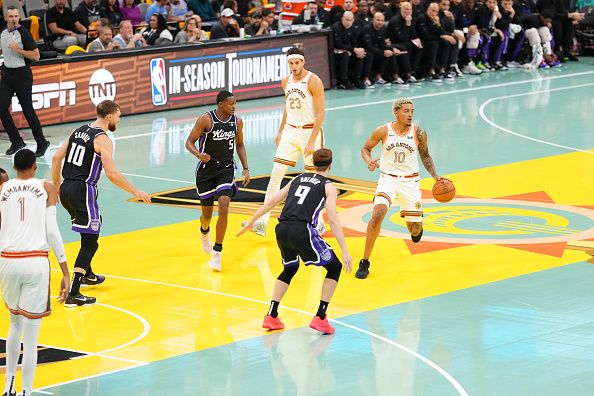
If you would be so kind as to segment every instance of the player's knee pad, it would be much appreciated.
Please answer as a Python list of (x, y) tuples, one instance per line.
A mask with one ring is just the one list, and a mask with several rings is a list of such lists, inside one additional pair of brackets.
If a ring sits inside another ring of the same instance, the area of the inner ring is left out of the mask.
[(285, 266), (283, 270), (279, 276), (278, 275), (278, 280), (279, 280), (289, 285), (291, 281), (294, 276), (297, 272), (300, 264), (296, 264), (298, 265)]
[(540, 37), (541, 41), (542, 44), (549, 43), (549, 46), (552, 39), (552, 36), (549, 28), (545, 26), (538, 28), (538, 33)]
[(342, 268), (342, 264), (339, 259), (335, 256), (334, 256), (333, 260), (327, 264), (326, 263), (325, 267), (327, 271), (326, 278), (329, 279), (335, 280), (337, 282), (339, 280)]
[(478, 49), (480, 42), (480, 33), (475, 33), (473, 34), (469, 34), (467, 38), (467, 49)]

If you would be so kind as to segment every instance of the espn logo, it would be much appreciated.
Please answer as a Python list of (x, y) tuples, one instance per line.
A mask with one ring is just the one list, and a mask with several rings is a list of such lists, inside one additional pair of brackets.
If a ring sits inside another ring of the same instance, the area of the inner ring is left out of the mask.
[(163, 58), (155, 58), (150, 61), (150, 69), (151, 85), (152, 101), (153, 105), (158, 106), (164, 105), (167, 103), (167, 99), (165, 62)]
[[(62, 107), (67, 105), (72, 106), (76, 104), (76, 83), (73, 81), (68, 81), (61, 83), (54, 83), (35, 85), (32, 88), (32, 96), (33, 108), (36, 110), (51, 108), (52, 106), (57, 107)], [(21, 112), (22, 108), (15, 94), (12, 99), (12, 112)]]

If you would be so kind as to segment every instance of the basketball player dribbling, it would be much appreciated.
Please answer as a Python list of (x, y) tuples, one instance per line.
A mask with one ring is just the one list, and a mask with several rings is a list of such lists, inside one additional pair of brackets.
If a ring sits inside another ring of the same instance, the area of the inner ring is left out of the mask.
[(62, 271), (61, 287), (58, 302), (64, 302), (68, 295), (69, 274), (63, 242), (56, 219), (57, 192), (52, 184), (40, 179), (35, 178), (37, 167), (35, 153), (26, 148), (17, 152), (14, 157), (14, 167), (17, 173), (16, 177), (3, 183), (0, 192), (0, 215), (2, 224), (0, 230), (0, 286), (5, 304), (10, 313), (10, 325), (6, 343), (6, 380), (3, 396), (16, 396), (15, 378), (21, 347), (21, 336), (23, 341), (22, 372), (23, 395), (31, 395), (37, 361), (38, 338), (42, 317), (50, 315), (50, 264), (48, 258), (49, 249), (52, 248)]
[[(305, 171), (314, 171), (312, 152), (323, 147), (323, 137), (322, 124), (324, 120), (324, 87), (320, 77), (304, 68), (305, 60), (302, 48), (292, 47), (287, 52), (287, 59), (291, 74), (282, 80), (282, 85), (286, 100), (284, 113), (275, 142), (277, 148), (274, 158), (274, 163), (266, 193), (264, 203), (269, 202), (280, 189), (281, 183), (287, 171), (289, 166), (294, 167), (301, 153), (303, 154)], [(258, 235), (265, 236), (270, 213), (267, 213), (253, 225), (252, 231)], [(322, 235), (325, 229), (324, 222), (321, 218), (318, 224), (318, 230)]]
[[(436, 173), (434, 162), (428, 151), (426, 130), (412, 123), (414, 108), (413, 102), (408, 99), (398, 99), (393, 102), (392, 110), (395, 116), (395, 121), (378, 126), (364, 145), (361, 151), (362, 157), (371, 172), (380, 169), (380, 175), (375, 193), (373, 213), (367, 227), (364, 255), (359, 263), (359, 267), (355, 275), (359, 280), (368, 277), (370, 263), (369, 259), (376, 240), (381, 230), (381, 224), (397, 196), (400, 204), (400, 216), (404, 218), (413, 242), (418, 243), (421, 239), (423, 233), (422, 220), (422, 203), (420, 187), (419, 164), (418, 157), (420, 157), (425, 168), (437, 182), (443, 178)], [(371, 158), (372, 151), (381, 141), (381, 157), (376, 159)]]

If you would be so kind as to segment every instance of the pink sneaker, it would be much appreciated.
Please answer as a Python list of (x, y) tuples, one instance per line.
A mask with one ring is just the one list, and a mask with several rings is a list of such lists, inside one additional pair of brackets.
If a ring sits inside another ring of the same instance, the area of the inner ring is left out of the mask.
[(285, 325), (281, 322), (280, 318), (278, 317), (275, 318), (269, 315), (265, 315), (262, 327), (269, 330), (279, 330), (284, 329)]
[(326, 316), (323, 320), (321, 319), (316, 315), (312, 320), (310, 324), (310, 328), (314, 329), (321, 332), (325, 334), (334, 334), (335, 330), (336, 329), (332, 326), (331, 326), (327, 318), (327, 314)]

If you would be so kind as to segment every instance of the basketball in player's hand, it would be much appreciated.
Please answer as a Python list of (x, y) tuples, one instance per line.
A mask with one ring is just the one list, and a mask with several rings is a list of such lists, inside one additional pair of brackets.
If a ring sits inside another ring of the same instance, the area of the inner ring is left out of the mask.
[(442, 178), (433, 185), (432, 191), (434, 198), (439, 202), (444, 203), (448, 202), (452, 200), (456, 193), (454, 183), (448, 179)]

